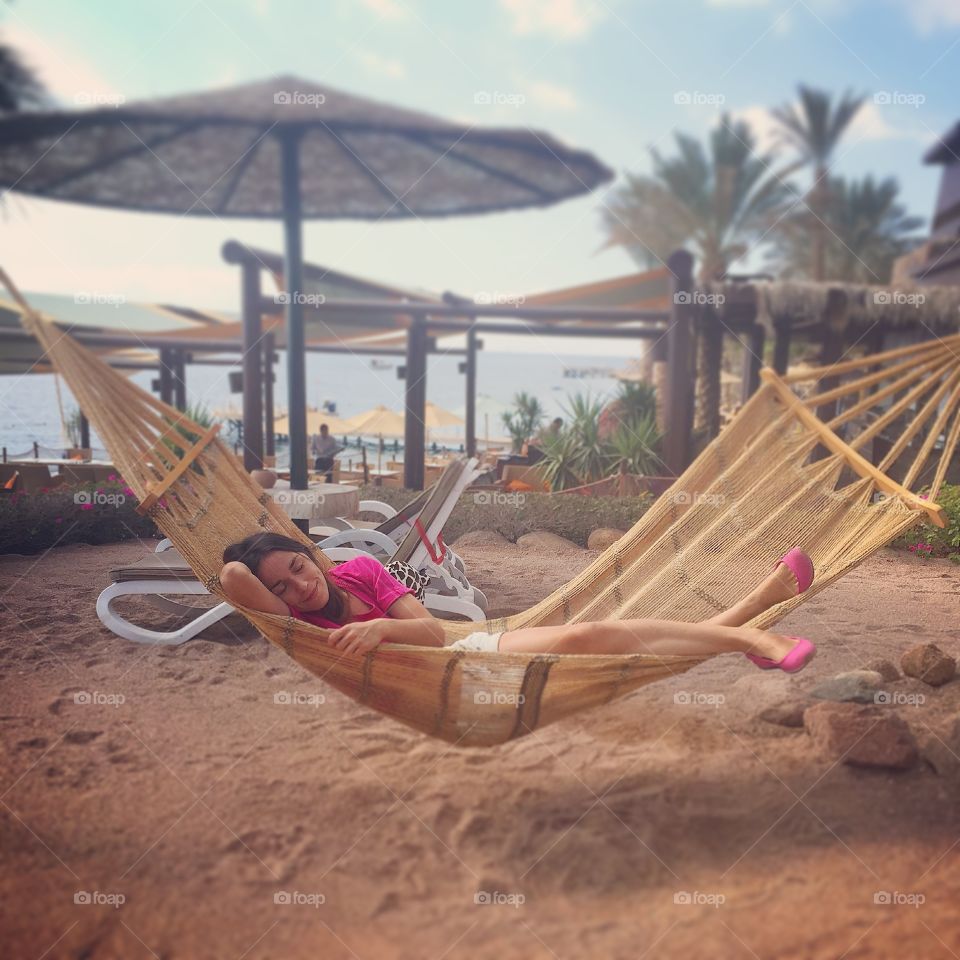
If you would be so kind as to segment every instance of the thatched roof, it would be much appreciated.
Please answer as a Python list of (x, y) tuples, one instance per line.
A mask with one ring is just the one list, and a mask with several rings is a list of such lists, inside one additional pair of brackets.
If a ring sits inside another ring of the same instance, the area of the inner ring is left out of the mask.
[(527, 129), (483, 128), (361, 98), (290, 75), (231, 88), (91, 110), (20, 113), (0, 120), (0, 184), (22, 192), (55, 199), (136, 210), (212, 216), (277, 217), (282, 213), (281, 137), (299, 136), (303, 218), (386, 219), (456, 215), (544, 205), (588, 192), (614, 175), (590, 153), (567, 147), (549, 135)]
[(869, 327), (879, 323), (906, 329), (915, 326), (938, 332), (954, 332), (960, 329), (960, 286), (911, 286), (895, 287), (845, 283), (788, 281), (754, 282), (748, 283), (716, 283), (708, 285), (709, 293), (724, 295), (730, 301), (738, 300), (742, 302), (746, 288), (753, 287), (757, 301), (757, 320), (771, 331), (775, 320), (788, 320), (794, 325), (822, 320), (832, 291), (842, 291), (848, 301), (842, 321), (848, 326)]

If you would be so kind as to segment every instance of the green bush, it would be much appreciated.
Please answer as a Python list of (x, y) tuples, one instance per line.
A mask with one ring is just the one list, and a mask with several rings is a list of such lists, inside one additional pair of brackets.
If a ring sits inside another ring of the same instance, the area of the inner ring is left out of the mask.
[[(628, 530), (642, 516), (653, 502), (653, 496), (629, 497), (594, 497), (573, 495), (559, 496), (540, 493), (505, 493), (501, 491), (473, 491), (462, 494), (444, 529), (444, 540), (452, 544), (460, 535), (475, 530), (493, 530), (513, 542), (524, 534), (537, 530), (552, 532), (585, 546), (590, 533), (601, 526)], [(361, 487), (360, 498), (379, 500), (397, 508), (409, 502), (417, 493), (403, 488)]]
[(63, 484), (30, 494), (19, 492), (4, 495), (0, 500), (0, 553), (33, 554), (52, 547), (75, 543), (98, 544), (161, 536), (153, 521), (136, 513), (137, 500), (133, 491), (118, 477), (114, 481), (73, 485)]
[(932, 556), (949, 558), (960, 564), (960, 485), (943, 484), (937, 499), (947, 518), (947, 526), (941, 528), (927, 521), (909, 531), (894, 542), (895, 546), (906, 548), (917, 556), (923, 558)]

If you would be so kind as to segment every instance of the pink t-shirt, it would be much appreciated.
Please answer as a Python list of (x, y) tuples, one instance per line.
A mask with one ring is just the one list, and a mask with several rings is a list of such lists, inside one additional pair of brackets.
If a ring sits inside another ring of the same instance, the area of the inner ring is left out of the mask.
[[(413, 594), (414, 590), (396, 580), (386, 569), (380, 561), (369, 555), (362, 555), (331, 568), (328, 574), (338, 586), (357, 597), (371, 609), (351, 618), (348, 622), (363, 622), (388, 616), (387, 610), (400, 597), (408, 593)], [(302, 611), (291, 605), (290, 612), (294, 617), (327, 629), (335, 629), (344, 625), (325, 618), (318, 612)]]

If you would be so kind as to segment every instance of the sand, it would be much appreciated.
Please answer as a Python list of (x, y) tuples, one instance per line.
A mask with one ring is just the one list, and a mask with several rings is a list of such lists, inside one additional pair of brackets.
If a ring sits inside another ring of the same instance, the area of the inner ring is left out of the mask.
[[(785, 620), (778, 629), (815, 638), (821, 654), (797, 677), (761, 672), (737, 655), (721, 656), (683, 675), (494, 750), (451, 748), (361, 708), (304, 672), (242, 622), (232, 618), (179, 648), (149, 648), (117, 639), (98, 624), (93, 604), (111, 566), (138, 558), (152, 543), (102, 547), (71, 546), (31, 558), (0, 557), (2, 777), (0, 813), (0, 953), (5, 960), (271, 958), (769, 958), (955, 957), (960, 951), (957, 784), (924, 763), (907, 772), (856, 769), (820, 758), (806, 734), (756, 720), (756, 712), (828, 676), (928, 638), (959, 654), (960, 569), (885, 550)], [(581, 549), (535, 550), (471, 535), (458, 548), (498, 615), (531, 605), (596, 556)], [(960, 710), (960, 680), (928, 693), (925, 705), (900, 710), (920, 739), (942, 733)], [(884, 891), (897, 903), (875, 904)]]

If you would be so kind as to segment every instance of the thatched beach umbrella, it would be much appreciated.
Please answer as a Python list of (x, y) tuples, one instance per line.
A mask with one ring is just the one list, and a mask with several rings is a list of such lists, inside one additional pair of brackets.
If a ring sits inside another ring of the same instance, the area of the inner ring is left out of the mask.
[(307, 479), (302, 281), (302, 219), (386, 219), (438, 217), (546, 205), (587, 192), (613, 177), (611, 171), (588, 153), (570, 149), (545, 134), (525, 129), (481, 128), (361, 98), (289, 75), (236, 87), (92, 110), (20, 113), (0, 121), (0, 185), (36, 196), (133, 210), (220, 217), (283, 218), (285, 236), (285, 278), (289, 296), (286, 307), (292, 487), (304, 488)]

